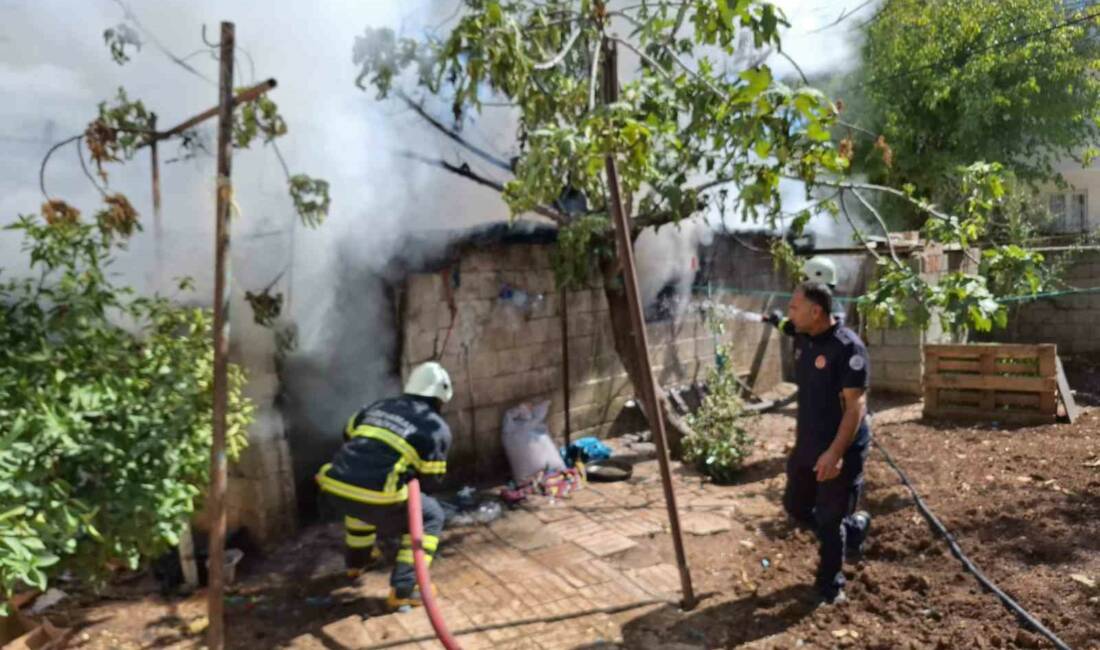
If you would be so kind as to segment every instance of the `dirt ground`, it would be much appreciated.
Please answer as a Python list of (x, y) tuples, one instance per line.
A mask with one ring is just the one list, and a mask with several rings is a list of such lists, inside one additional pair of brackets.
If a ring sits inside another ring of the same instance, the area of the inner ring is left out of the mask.
[[(1029, 632), (967, 573), (923, 520), (896, 476), (876, 450), (869, 459), (865, 506), (875, 517), (864, 560), (848, 568), (850, 604), (814, 609), (807, 597), (817, 552), (811, 534), (791, 528), (780, 514), (784, 459), (793, 431), (793, 409), (762, 416), (753, 426), (760, 446), (736, 485), (715, 486), (687, 468), (675, 467), (681, 513), (706, 513), (725, 522), (715, 530), (686, 535), (687, 552), (700, 605), (687, 613), (670, 603), (617, 611), (608, 621), (613, 629), (598, 641), (565, 645), (518, 638), (485, 647), (666, 648), (1044, 648), (1052, 645)], [(1076, 423), (1011, 429), (991, 425), (961, 426), (920, 420), (920, 404), (878, 402), (873, 430), (976, 565), (1073, 648), (1100, 650), (1100, 589), (1086, 583), (1100, 580), (1100, 411), (1089, 409)], [(334, 526), (314, 525), (264, 560), (251, 562), (226, 602), (231, 648), (354, 647), (323, 640), (316, 645), (295, 645), (330, 624), (362, 615), (383, 621), (381, 574), (370, 589), (350, 584), (341, 576), (340, 531)], [(112, 588), (105, 600), (74, 599), (50, 615), (54, 621), (78, 627), (73, 648), (200, 648), (205, 604), (201, 593), (186, 599), (162, 599), (148, 578)], [(629, 497), (635, 497), (660, 512), (656, 461), (640, 461), (629, 483), (592, 485), (588, 494), (578, 493), (576, 503), (592, 509), (591, 516), (629, 518)], [(540, 530), (522, 531), (514, 527), (449, 530), (434, 571), (443, 580), (477, 559), (478, 542), (490, 535), (507, 544), (509, 534), (537, 538)], [(625, 575), (675, 563), (670, 536), (659, 528), (632, 538), (634, 546), (601, 559)], [(571, 623), (568, 619), (538, 628), (544, 635)], [(441, 595), (462, 601), (462, 592)], [(426, 643), (399, 647), (439, 647)]]

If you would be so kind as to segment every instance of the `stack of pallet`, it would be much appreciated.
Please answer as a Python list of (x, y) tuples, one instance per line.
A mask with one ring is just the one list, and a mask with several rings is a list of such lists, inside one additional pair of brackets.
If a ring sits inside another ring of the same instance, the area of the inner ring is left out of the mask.
[(964, 345), (926, 345), (924, 351), (924, 412), (927, 417), (977, 419), (1034, 424), (1054, 422), (1058, 415), (1060, 367), (1055, 344), (968, 344)]

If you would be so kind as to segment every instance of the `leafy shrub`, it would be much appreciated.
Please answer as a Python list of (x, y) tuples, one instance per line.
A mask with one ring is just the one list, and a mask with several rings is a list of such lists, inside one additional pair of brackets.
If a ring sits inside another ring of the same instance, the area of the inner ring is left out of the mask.
[(699, 410), (687, 418), (693, 432), (683, 440), (684, 459), (717, 483), (729, 483), (735, 478), (752, 452), (755, 441), (749, 434), (746, 426), (749, 416), (745, 410), (733, 369), (727, 360), (731, 357), (728, 346), (718, 346), (718, 364), (709, 372), (707, 383), (708, 391)]
[[(178, 534), (195, 510), (207, 479), (212, 430), (213, 380), (212, 318), (206, 310), (177, 307), (165, 299), (136, 297), (130, 288), (113, 285), (107, 272), (122, 241), (117, 236), (131, 231), (112, 223), (83, 223), (75, 210), (66, 209), (64, 218), (21, 217), (6, 229), (22, 232), (34, 277), (0, 282), (0, 485), (0, 597), (26, 585), (45, 589), (50, 578), (64, 572), (98, 584), (114, 566), (138, 567), (142, 559), (156, 555), (178, 542)], [(240, 394), (245, 378), (240, 368), (230, 366), (227, 444), (234, 458), (245, 445), (245, 432), (252, 419), (252, 405)], [(60, 206), (46, 206), (56, 215)]]

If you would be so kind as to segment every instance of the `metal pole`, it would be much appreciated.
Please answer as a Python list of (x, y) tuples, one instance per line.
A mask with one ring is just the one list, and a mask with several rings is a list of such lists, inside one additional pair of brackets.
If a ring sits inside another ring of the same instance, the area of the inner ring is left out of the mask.
[(564, 435), (564, 444), (567, 449), (571, 442), (571, 406), (570, 383), (569, 341), (567, 290), (563, 288), (560, 292), (562, 347), (563, 379), (564, 411), (565, 430)]
[[(606, 169), (611, 211), (615, 227), (620, 259), (623, 266), (623, 274), (642, 385), (638, 386), (656, 442), (662, 482), (676, 558), (681, 580), (682, 596), (681, 606), (685, 610), (694, 609), (696, 602), (684, 548), (670, 467), (665, 421), (650, 360), (645, 322), (640, 300), (630, 225), (622, 202), (616, 162), (613, 155), (606, 156)], [(617, 55), (614, 42), (605, 39), (603, 45), (604, 100), (609, 104), (618, 100)]]
[(214, 371), (213, 434), (210, 470), (210, 509), (212, 520), (209, 543), (208, 628), (208, 647), (212, 650), (224, 650), (225, 639), (223, 601), (224, 577), (224, 549), (226, 529), (225, 497), (227, 482), (226, 436), (227, 388), (227, 361), (229, 342), (230, 233), (229, 214), (232, 192), (230, 180), (232, 120), (234, 103), (232, 89), (235, 32), (233, 22), (221, 22), (219, 94), (216, 214), (214, 322)]

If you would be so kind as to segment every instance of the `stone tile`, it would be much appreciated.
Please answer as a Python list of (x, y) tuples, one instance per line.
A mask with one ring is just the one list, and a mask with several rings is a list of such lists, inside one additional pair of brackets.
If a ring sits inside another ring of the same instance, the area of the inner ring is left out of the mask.
[(287, 646), (281, 646), (287, 650), (328, 650), (329, 646), (327, 646), (323, 643), (315, 636), (311, 634), (304, 634), (291, 640)]
[(577, 537), (594, 534), (602, 530), (602, 526), (597, 522), (586, 516), (578, 515), (573, 517), (559, 520), (547, 524), (546, 529), (566, 541), (575, 541)]
[(456, 638), (463, 650), (492, 650), (497, 646), (485, 633), (474, 633), (472, 634), (465, 634)]
[(647, 513), (623, 515), (606, 523), (607, 527), (611, 530), (627, 537), (643, 537), (658, 534), (666, 528), (665, 523), (657, 517), (651, 516)]
[(731, 523), (729, 515), (721, 515), (704, 512), (690, 512), (681, 516), (681, 527), (685, 533), (698, 536), (706, 536), (731, 530)]
[(541, 521), (545, 523), (553, 522), (577, 516), (577, 511), (560, 500), (555, 500), (552, 505), (547, 499), (540, 497), (529, 497), (523, 508), (529, 511)]
[(535, 551), (529, 554), (530, 558), (546, 568), (551, 569), (561, 566), (565, 566), (592, 559), (591, 554), (575, 544), (568, 542)]
[(417, 608), (407, 612), (391, 614), (390, 616), (407, 632), (410, 639), (419, 639), (425, 637), (435, 637), (434, 629), (425, 611), (421, 608)]
[(521, 551), (528, 552), (559, 544), (561, 540), (555, 533), (547, 529), (547, 525), (533, 514), (520, 510), (507, 513), (501, 518), (493, 522), (489, 526), (490, 530), (510, 546)]
[[(372, 640), (365, 628), (361, 615), (353, 615), (322, 627), (321, 634), (323, 638), (346, 647), (360, 647), (368, 644)], [(403, 634), (393, 640), (404, 638)]]
[(658, 596), (678, 595), (680, 588), (680, 580), (679, 571), (675, 565), (661, 563), (648, 568), (628, 570), (625, 573), (633, 582), (651, 594)]
[(592, 533), (580, 535), (573, 537), (573, 542), (594, 555), (601, 557), (607, 556), (627, 550), (636, 546), (636, 542), (625, 536), (610, 529), (602, 528)]

